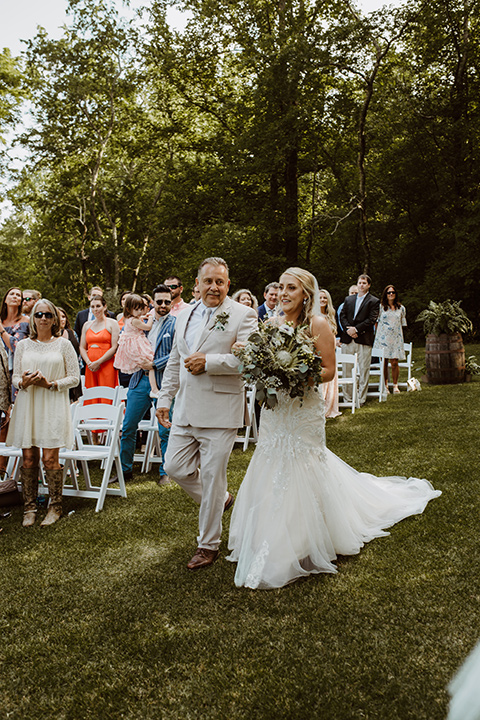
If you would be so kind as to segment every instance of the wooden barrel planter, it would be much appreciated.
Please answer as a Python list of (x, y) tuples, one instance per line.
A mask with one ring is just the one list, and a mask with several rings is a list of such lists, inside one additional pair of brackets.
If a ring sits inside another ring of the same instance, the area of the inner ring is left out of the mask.
[(425, 353), (426, 365), (426, 374), (428, 383), (435, 384), (451, 384), (465, 382), (465, 352), (462, 337), (460, 333), (450, 335), (446, 334), (436, 335), (430, 334), (426, 336), (426, 349)]

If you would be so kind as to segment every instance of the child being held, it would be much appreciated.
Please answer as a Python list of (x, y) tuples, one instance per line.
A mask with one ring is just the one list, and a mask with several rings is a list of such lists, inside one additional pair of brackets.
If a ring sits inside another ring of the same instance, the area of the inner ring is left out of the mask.
[[(114, 363), (114, 367), (126, 374), (132, 374), (143, 368), (139, 363), (153, 363), (154, 351), (145, 333), (150, 330), (153, 324), (154, 317), (149, 315), (144, 299), (136, 294), (129, 294), (126, 298), (123, 311), (124, 321), (124, 326), (120, 336)], [(150, 369), (149, 374), (149, 380), (151, 388), (150, 397), (158, 398), (159, 390), (156, 382), (155, 369)]]

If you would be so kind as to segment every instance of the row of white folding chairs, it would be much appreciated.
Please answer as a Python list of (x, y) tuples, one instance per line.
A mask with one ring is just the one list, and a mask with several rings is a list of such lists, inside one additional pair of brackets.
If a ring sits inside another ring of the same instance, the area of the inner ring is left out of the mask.
[[(73, 418), (74, 450), (61, 449), (59, 455), (60, 461), (63, 467), (63, 495), (96, 499), (96, 512), (102, 510), (106, 495), (127, 496), (120, 459), (120, 431), (123, 419), (124, 408), (122, 404), (116, 405), (97, 403), (85, 405), (77, 403), (72, 406)], [(8, 471), (19, 484), (20, 480), (20, 473), (22, 462), (22, 453), (21, 449), (6, 446), (0, 443), (0, 454), (10, 457)], [(88, 463), (99, 461), (102, 474), (100, 485), (93, 484)], [(94, 428), (105, 431), (105, 443), (101, 445), (93, 444), (91, 432)], [(39, 470), (41, 481), (38, 494), (47, 494), (48, 490), (41, 463)], [(77, 469), (78, 465), (82, 468), (85, 485), (85, 489), (79, 487)], [(113, 487), (109, 484), (114, 469), (118, 479), (119, 487)]]
[(248, 386), (245, 388), (246, 398), (247, 414), (248, 416), (247, 423), (244, 428), (244, 435), (236, 434), (235, 443), (241, 443), (244, 451), (248, 448), (250, 442), (256, 443), (258, 439), (258, 430), (255, 409), (256, 386)]

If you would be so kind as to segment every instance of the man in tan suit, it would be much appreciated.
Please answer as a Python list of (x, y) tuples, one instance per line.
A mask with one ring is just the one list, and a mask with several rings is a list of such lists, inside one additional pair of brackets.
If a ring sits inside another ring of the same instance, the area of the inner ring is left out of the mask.
[(157, 418), (164, 427), (169, 427), (168, 414), (172, 399), (176, 398), (168, 449), (165, 460), (165, 471), (200, 505), (198, 549), (186, 567), (192, 570), (210, 566), (218, 558), (222, 526), (222, 513), (233, 504), (234, 498), (227, 491), (227, 466), (238, 428), (243, 426), (245, 417), (245, 401), (244, 386), (238, 368), (238, 360), (232, 353), (232, 347), (236, 341), (244, 342), (257, 326), (257, 313), (252, 309), (232, 301), (227, 295), (230, 284), (228, 266), (222, 258), (211, 257), (201, 262), (196, 281), (200, 291), (200, 301), (178, 316), (174, 344), (164, 373), (160, 395), (157, 402)]

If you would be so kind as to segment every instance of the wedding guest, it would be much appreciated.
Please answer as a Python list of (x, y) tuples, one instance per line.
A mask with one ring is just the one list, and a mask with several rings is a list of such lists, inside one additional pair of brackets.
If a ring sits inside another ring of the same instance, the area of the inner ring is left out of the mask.
[(172, 303), (170, 311), (170, 315), (176, 318), (181, 311), (189, 307), (189, 304), (182, 299), (183, 286), (179, 276), (169, 276), (164, 280), (164, 285), (169, 289), (172, 294)]
[[(23, 300), (22, 292), (19, 288), (11, 287), (4, 295), (0, 309), (0, 336), (7, 353), (8, 359), (8, 368), (11, 376), (13, 372), (13, 367), (15, 350), (18, 342), (27, 337), (29, 333), (29, 319), (26, 315), (22, 314)], [(8, 417), (0, 429), (0, 441), (4, 443), (8, 428)], [(0, 457), (0, 473), (4, 473), (6, 469), (7, 461), (6, 457)], [(16, 389), (12, 385), (12, 401), (14, 401), (17, 393)]]
[(120, 303), (122, 310), (121, 312), (116, 315), (116, 319), (119, 325), (120, 331), (123, 329), (124, 321), (124, 316), (123, 311), (125, 303), (126, 298), (130, 293), (131, 295), (131, 291), (123, 291), (120, 297)]
[[(337, 340), (336, 344), (339, 348), (341, 344), (340, 339), (340, 335), (343, 330), (340, 320), (340, 314), (342, 309), (344, 305), (344, 300), (338, 307), (336, 312), (337, 332)], [(353, 285), (349, 287), (348, 296), (354, 295), (358, 295), (358, 290), (357, 285)]]
[(191, 305), (197, 303), (200, 298), (200, 291), (197, 285), (195, 284), (192, 289), (192, 298), (189, 303)]
[[(335, 373), (332, 380), (327, 382), (323, 382), (321, 386), (325, 404), (325, 418), (334, 418), (340, 415), (338, 403), (338, 372), (335, 365)], [(320, 311), (325, 317), (335, 338), (337, 331), (337, 324), (335, 318), (335, 312), (330, 293), (324, 289), (319, 289), (319, 295)]]
[[(341, 334), (341, 345), (342, 353), (351, 354), (357, 354), (358, 360), (359, 382), (359, 405), (362, 406), (366, 402), (372, 349), (374, 338), (374, 327), (378, 317), (380, 300), (369, 293), (371, 279), (367, 274), (361, 274), (357, 280), (358, 295), (347, 296), (340, 314), (340, 319), (343, 330)], [(346, 401), (351, 400), (352, 387), (346, 386), (343, 391)], [(345, 364), (344, 373), (345, 378), (351, 376), (353, 366)]]
[(80, 353), (85, 363), (85, 388), (105, 386), (115, 388), (118, 384), (118, 378), (117, 371), (114, 367), (114, 356), (118, 345), (119, 329), (117, 321), (106, 316), (106, 302), (102, 295), (93, 295), (90, 302), (90, 309), (94, 317), (94, 321), (87, 321), (83, 326), (80, 344)]
[[(67, 314), (63, 307), (57, 307), (60, 325), (60, 336), (66, 338), (72, 345), (77, 356), (78, 361), (80, 361), (80, 348), (78, 340), (72, 328)], [(81, 382), (75, 387), (71, 387), (69, 390), (69, 397), (71, 402), (76, 402), (83, 394)]]
[[(74, 330), (79, 340), (81, 339), (83, 327), (86, 322), (94, 320), (94, 316), (89, 305), (89, 307), (78, 312), (74, 324)], [(94, 295), (103, 297), (103, 290), (98, 286), (94, 286), (89, 290), (88, 297), (89, 303)], [(114, 320), (115, 316), (111, 311), (106, 310), (106, 316)]]
[(264, 292), (264, 303), (258, 307), (258, 317), (260, 321), (265, 321), (274, 316), (278, 300), (278, 296), (279, 284), (276, 282), (271, 282), (266, 285)]
[(29, 332), (29, 318), (22, 313), (23, 299), (22, 291), (18, 288), (13, 287), (8, 290), (3, 298), (0, 310), (0, 336), (9, 355), (9, 364), (10, 370), (13, 370), (13, 357), (17, 343), (28, 336)]
[[(139, 361), (141, 369), (131, 376), (128, 390), (125, 415), (122, 430), (120, 456), (125, 480), (131, 480), (133, 476), (133, 461), (135, 450), (135, 442), (138, 425), (146, 412), (150, 410), (152, 402), (150, 395), (149, 373), (153, 370), (156, 374), (156, 384), (161, 388), (163, 373), (171, 352), (175, 330), (176, 319), (170, 315), (171, 299), (171, 292), (164, 284), (155, 287), (153, 294), (155, 306), (154, 322), (147, 338), (152, 348), (153, 354), (153, 361)], [(167, 451), (170, 430), (163, 426), (159, 426), (159, 430), (162, 459), (159, 465), (159, 474), (158, 485), (164, 485), (170, 482), (164, 467), (164, 461)], [(172, 414), (170, 409), (170, 420)]]
[(12, 395), (11, 392), (11, 379), (8, 367), (8, 358), (2, 343), (0, 343), (0, 427), (3, 428), (8, 422), (10, 412)]
[(236, 291), (232, 296), (232, 300), (258, 311), (258, 302), (256, 298), (250, 290), (244, 288)]
[(153, 365), (149, 372), (150, 397), (154, 398), (158, 397), (158, 389), (155, 372), (153, 367), (154, 351), (146, 335), (152, 328), (154, 321), (154, 317), (150, 316), (144, 298), (136, 294), (130, 293), (126, 299), (124, 310), (125, 325), (119, 339), (118, 347), (114, 361), (114, 367), (124, 374), (132, 375), (140, 370), (145, 365)]
[(23, 290), (22, 296), (23, 300), (22, 306), (24, 315), (29, 317), (32, 309), (35, 304), (42, 296), (40, 292), (36, 290)]
[(373, 347), (373, 354), (376, 349), (384, 349), (384, 372), (386, 391), (390, 392), (388, 388), (389, 378), (388, 364), (390, 360), (392, 371), (393, 393), (397, 394), (401, 392), (398, 386), (399, 372), (399, 360), (405, 360), (403, 328), (407, 325), (405, 308), (399, 301), (397, 291), (393, 285), (387, 285), (382, 294), (380, 312)]
[(12, 414), (6, 444), (22, 449), (23, 461), (21, 476), (24, 500), (24, 510), (23, 527), (29, 527), (35, 523), (40, 451), (47, 481), (50, 500), (47, 514), (41, 525), (52, 525), (62, 516), (62, 501), (63, 471), (59, 463), (59, 450), (63, 447), (72, 447), (73, 437), (68, 390), (79, 383), (80, 377), (78, 362), (73, 346), (67, 339), (60, 337), (60, 322), (56, 308), (49, 300), (41, 299), (34, 306), (30, 319), (30, 337), (19, 342), (16, 350), (13, 377), (13, 383), (19, 390)]

